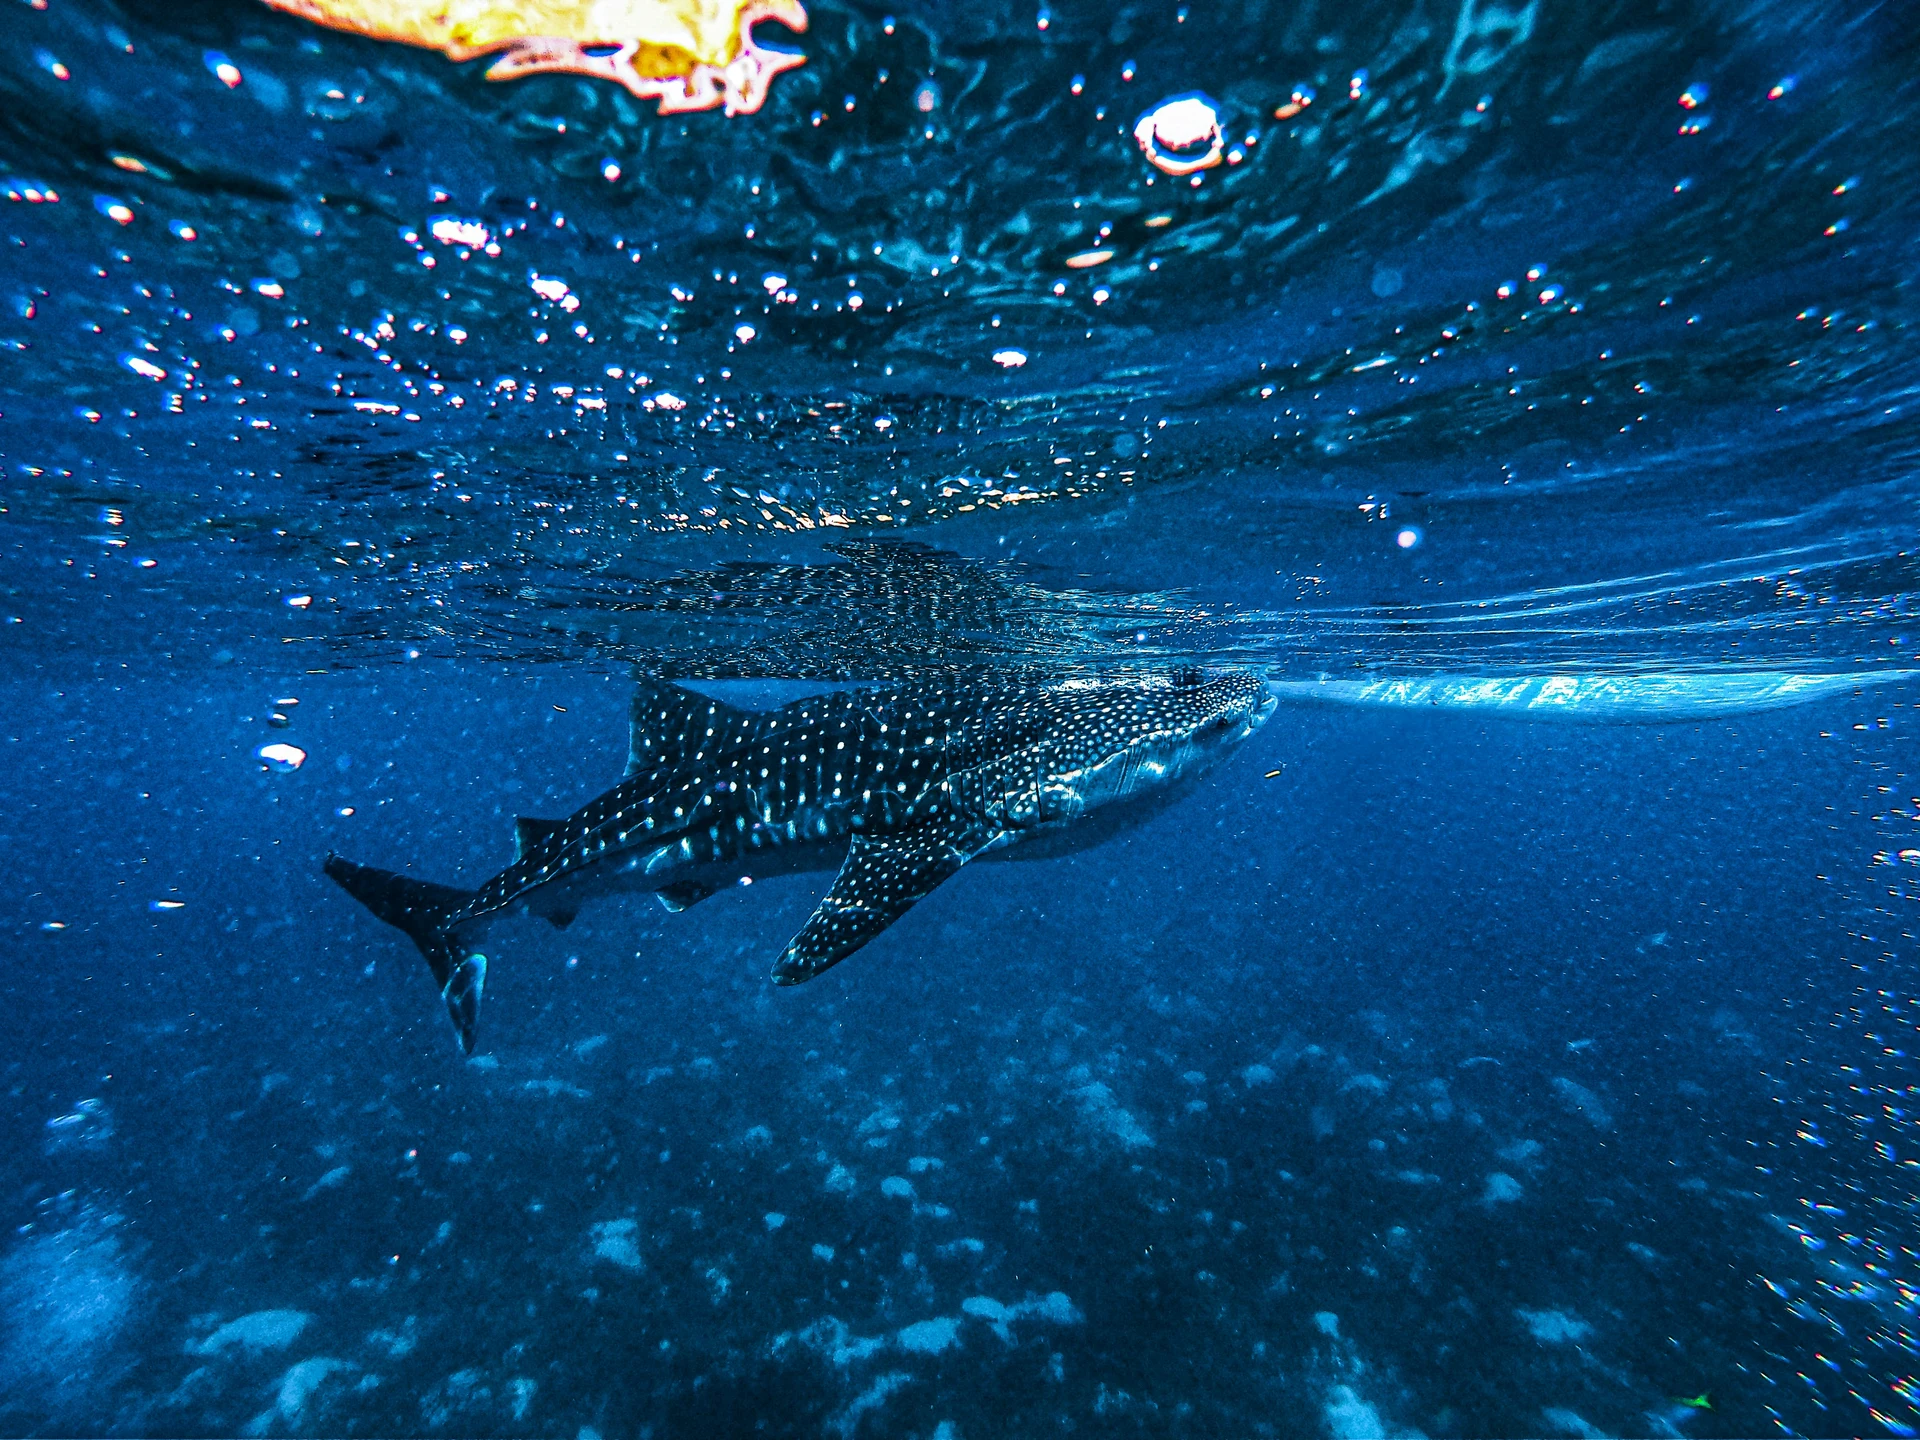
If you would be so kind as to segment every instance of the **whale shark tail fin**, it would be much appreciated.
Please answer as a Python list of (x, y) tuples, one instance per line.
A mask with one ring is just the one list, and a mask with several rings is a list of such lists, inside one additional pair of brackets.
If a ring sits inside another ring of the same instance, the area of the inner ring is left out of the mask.
[(474, 892), (427, 882), (372, 867), (359, 865), (329, 852), (324, 865), (325, 873), (381, 920), (406, 932), (426, 958), (466, 1054), (473, 1053), (487, 962), (483, 954), (468, 952), (455, 936), (449, 921), (473, 899)]

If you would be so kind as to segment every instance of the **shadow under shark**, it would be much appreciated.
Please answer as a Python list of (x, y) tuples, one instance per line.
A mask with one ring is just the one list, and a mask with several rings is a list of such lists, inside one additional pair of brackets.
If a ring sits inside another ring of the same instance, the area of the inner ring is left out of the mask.
[(381, 919), (410, 935), (431, 968), (466, 1053), (472, 1053), (488, 960), (477, 948), (494, 916), (525, 909), (564, 928), (587, 901), (642, 890), (677, 912), (743, 879), (838, 867), (830, 890), (772, 967), (776, 985), (806, 982), (863, 946), (970, 860), (1005, 855), (1039, 858), (1084, 849), (1159, 808), (1264, 724), (1276, 703), (1262, 678), (1240, 671), (1207, 679), (1185, 671), (1169, 680), (1026, 687), (980, 684), (845, 692), (814, 696), (766, 713), (748, 712), (673, 686), (642, 684), (633, 701), (630, 759), (624, 781), (563, 820), (517, 819), (515, 862), (473, 891), (438, 885), (327, 855), (325, 872)]

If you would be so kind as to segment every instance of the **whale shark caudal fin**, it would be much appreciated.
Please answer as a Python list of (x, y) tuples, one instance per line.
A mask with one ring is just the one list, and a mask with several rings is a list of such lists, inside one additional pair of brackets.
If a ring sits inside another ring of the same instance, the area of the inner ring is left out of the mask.
[(325, 873), (380, 919), (406, 932), (427, 960), (466, 1054), (472, 1055), (487, 963), (484, 955), (466, 952), (446, 922), (473, 899), (473, 892), (414, 879), (380, 869), (359, 865), (329, 852), (324, 865)]
[(879, 837), (857, 834), (830, 890), (776, 963), (771, 974), (775, 984), (795, 985), (815, 977), (869, 942), (946, 879), (1000, 838), (1001, 832), (961, 819), (933, 820), (905, 832)]

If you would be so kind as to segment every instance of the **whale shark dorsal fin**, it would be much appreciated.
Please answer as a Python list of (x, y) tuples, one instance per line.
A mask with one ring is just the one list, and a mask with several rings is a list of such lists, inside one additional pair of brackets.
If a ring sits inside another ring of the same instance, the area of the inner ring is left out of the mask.
[(740, 743), (752, 733), (759, 717), (724, 703), (664, 682), (644, 680), (637, 682), (630, 709), (630, 745), (626, 776), (695, 760), (731, 743)]
[(522, 860), (549, 834), (563, 827), (565, 821), (528, 817), (515, 817), (515, 861)]
[(959, 816), (931, 820), (903, 832), (882, 836), (856, 835), (831, 889), (773, 967), (775, 984), (798, 984), (815, 977), (874, 938), (961, 867), (1000, 838), (1000, 832)]

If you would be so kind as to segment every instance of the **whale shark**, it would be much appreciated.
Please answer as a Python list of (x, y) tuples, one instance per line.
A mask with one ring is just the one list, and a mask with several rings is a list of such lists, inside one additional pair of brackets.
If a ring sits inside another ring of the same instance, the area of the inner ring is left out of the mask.
[(1168, 804), (1266, 722), (1277, 704), (1262, 678), (1240, 670), (1209, 676), (1190, 670), (1145, 679), (1040, 685), (966, 683), (820, 693), (773, 711), (748, 711), (670, 684), (642, 681), (632, 699), (629, 762), (621, 782), (564, 819), (516, 818), (514, 862), (472, 890), (439, 884), (327, 855), (324, 871), (380, 919), (407, 933), (427, 960), (465, 1054), (473, 1053), (488, 960), (480, 948), (491, 920), (528, 911), (564, 929), (587, 902), (649, 891), (672, 912), (684, 910), (730, 885), (793, 872), (837, 869), (830, 889), (772, 966), (773, 983), (790, 986), (812, 979), (872, 940), (973, 859), (1045, 857), (1086, 848)]

